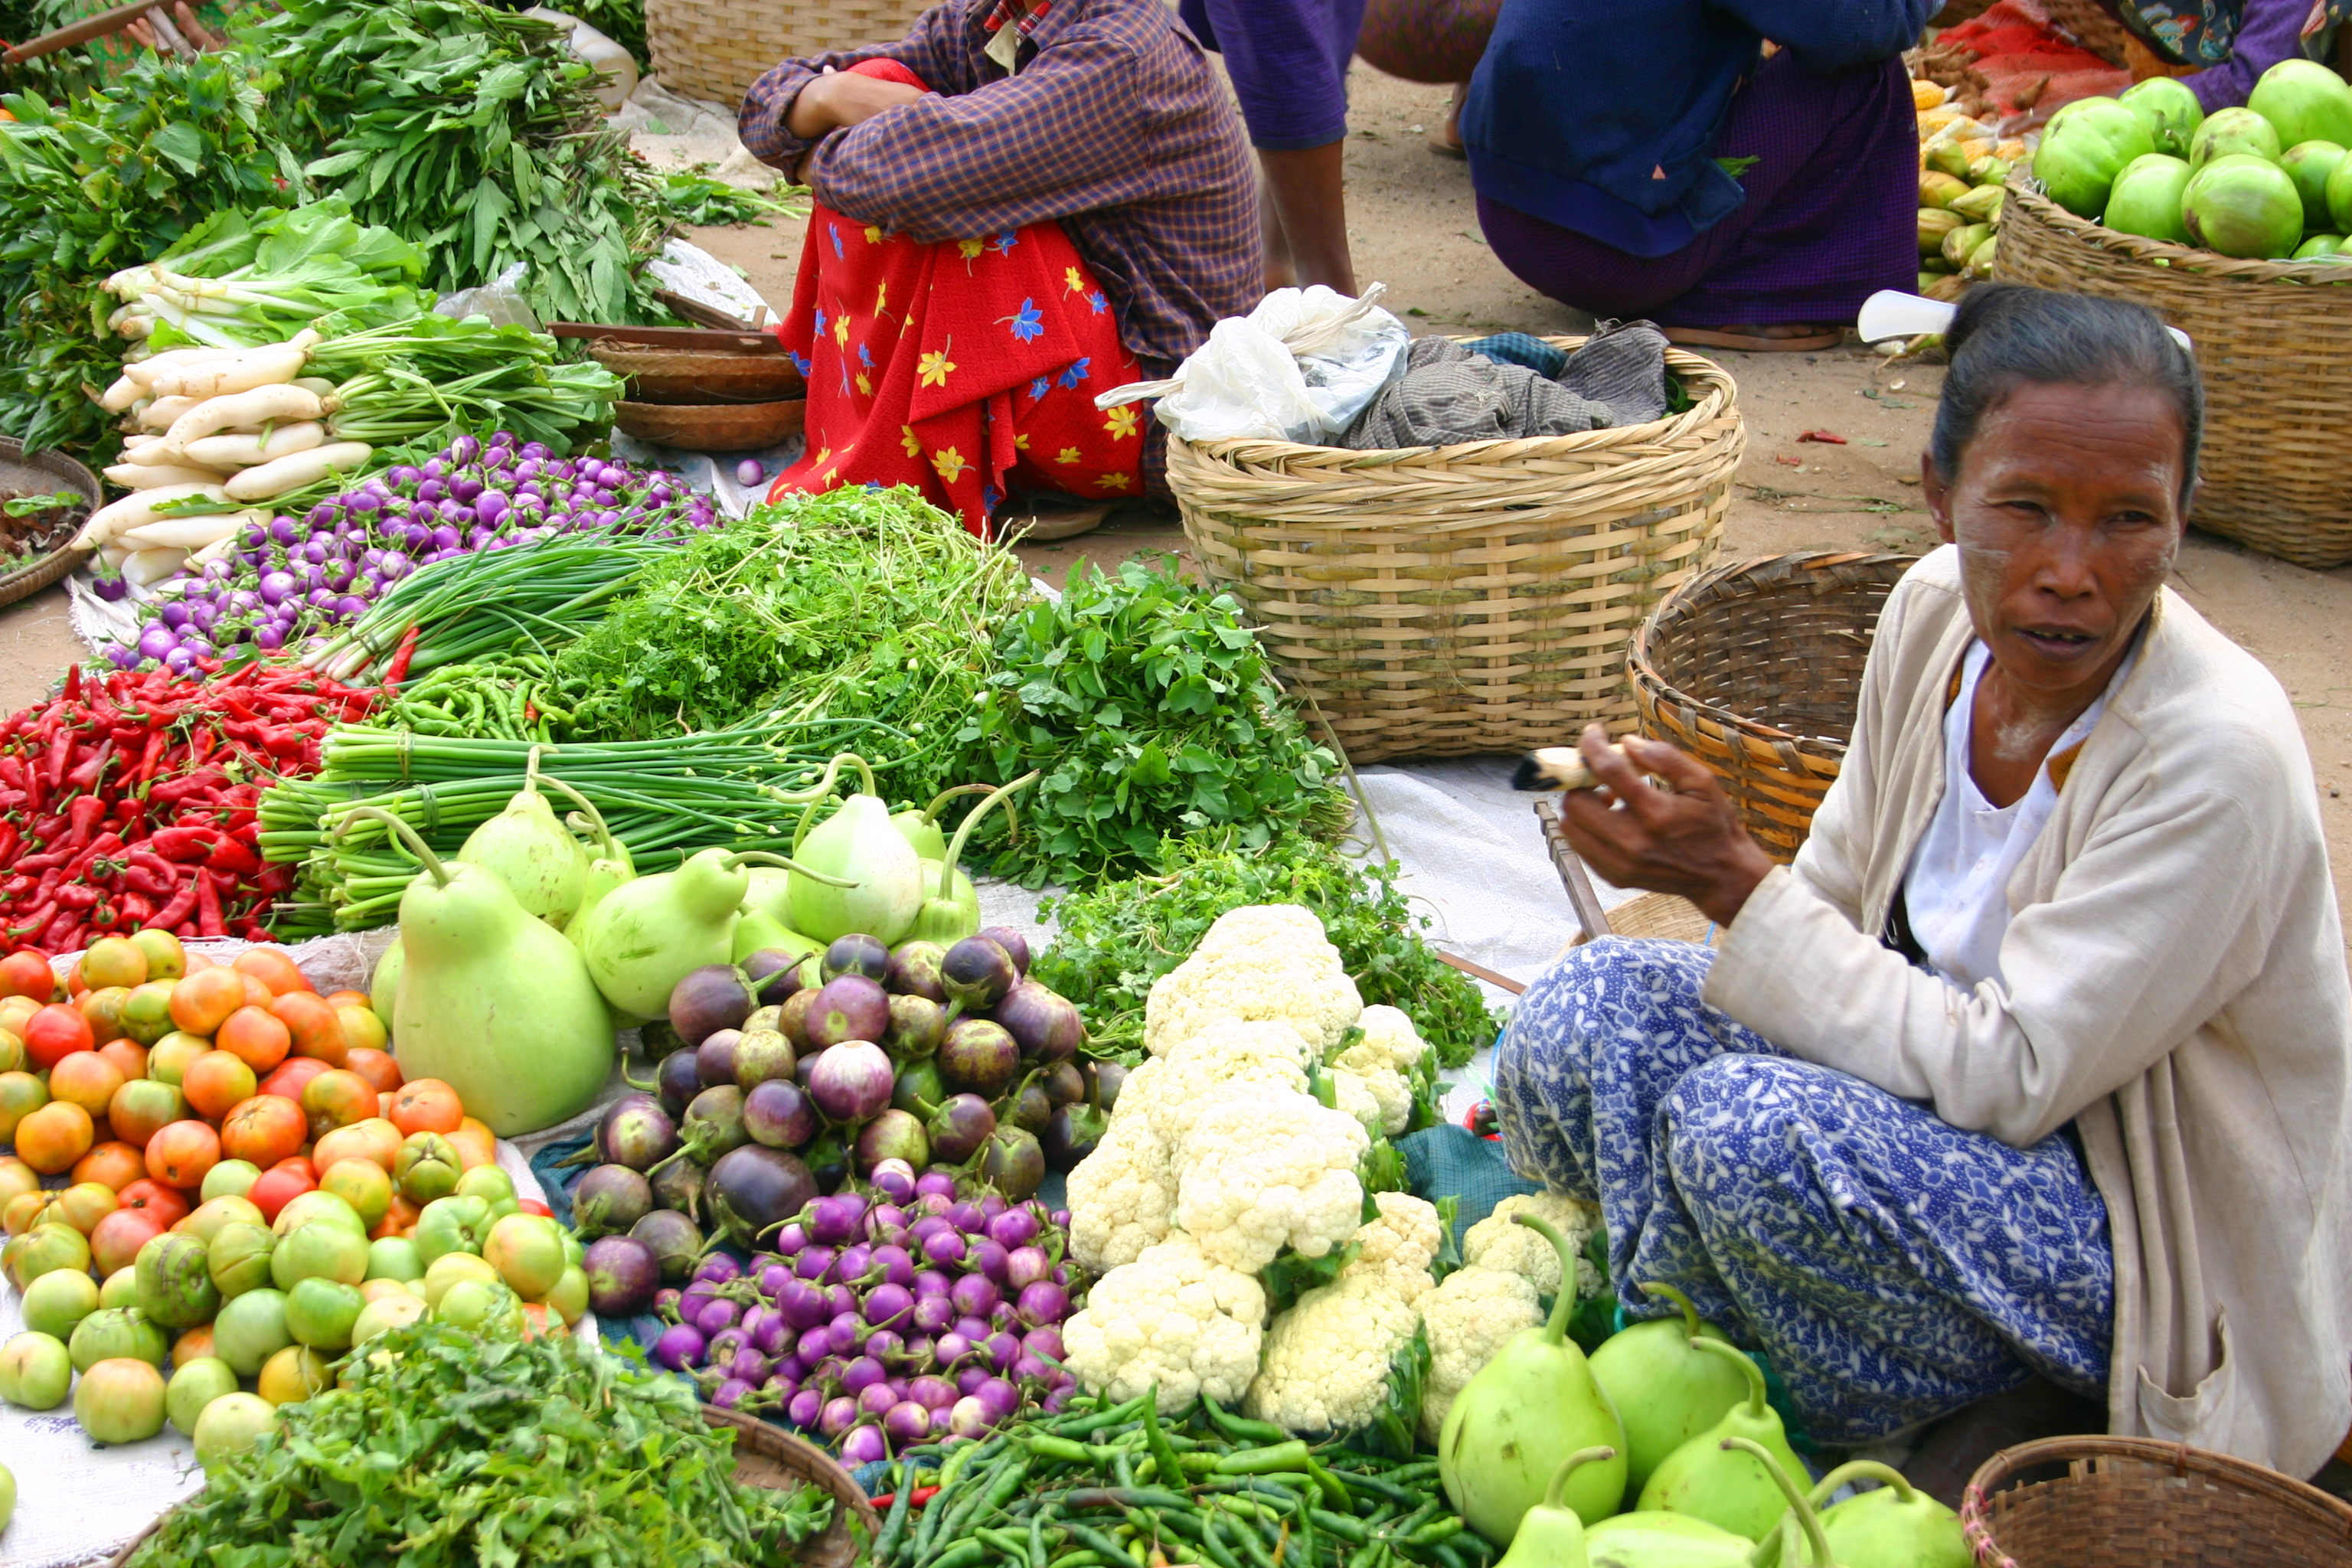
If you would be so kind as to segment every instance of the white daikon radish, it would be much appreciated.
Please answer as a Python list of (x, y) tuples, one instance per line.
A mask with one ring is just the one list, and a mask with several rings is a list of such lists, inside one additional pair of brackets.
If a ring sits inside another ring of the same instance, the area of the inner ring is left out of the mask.
[(142, 550), (163, 547), (192, 550), (209, 545), (223, 538), (233, 536), (248, 514), (242, 512), (198, 514), (163, 518), (121, 532), (115, 542)]
[(224, 468), (250, 468), (325, 444), (325, 426), (315, 420), (278, 425), (267, 435), (239, 432), (206, 437), (189, 442), (184, 455), (189, 458), (210, 467)]
[(127, 410), (145, 394), (145, 389), (125, 374), (110, 385), (100, 400), (101, 409), (110, 413), (120, 413)]
[(140, 464), (163, 464), (174, 461), (161, 434), (151, 433), (131, 437), (125, 442), (121, 455), (125, 462)]
[(108, 569), (120, 570), (132, 552), (128, 547), (110, 543), (100, 549), (99, 559)]
[(158, 352), (125, 364), (124, 374), (139, 385), (147, 386), (163, 372), (207, 362), (235, 357), (245, 351), (223, 348), (184, 348)]
[[(186, 563), (191, 569), (200, 569), (216, 560), (226, 558), (236, 544), (238, 534), (233, 531), (192, 554)], [(255, 518), (263, 514), (249, 512), (239, 515), (243, 518)]]
[(275, 384), (239, 393), (214, 397), (184, 408), (166, 431), (166, 440), (175, 451), (184, 452), (189, 441), (228, 430), (257, 428), (269, 423), (316, 420), (322, 415), (319, 398), (307, 390), (282, 384)]
[(158, 395), (180, 395), (206, 398), (247, 392), (264, 385), (289, 383), (301, 372), (307, 357), (306, 349), (289, 344), (254, 350), (237, 358), (165, 369), (152, 378), (151, 386)]
[(104, 472), (107, 479), (121, 488), (136, 491), (174, 485), (206, 485), (221, 483), (222, 472), (211, 467), (126, 463), (108, 468)]
[(154, 398), (139, 416), (141, 425), (150, 429), (167, 430), (182, 416), (199, 406), (197, 400), (184, 395)]
[(126, 531), (158, 521), (157, 508), (172, 501), (196, 496), (224, 502), (231, 499), (217, 482), (176, 484), (136, 492), (98, 510), (85, 522), (73, 542), (79, 547), (103, 543)]
[(183, 548), (157, 547), (141, 549), (129, 555), (121, 565), (122, 575), (135, 585), (143, 588), (168, 578), (179, 571), (189, 558), (189, 552)]
[(318, 447), (243, 470), (226, 481), (224, 487), (230, 497), (242, 500), (264, 500), (327, 479), (331, 472), (349, 474), (366, 463), (373, 449), (363, 442), (339, 442)]

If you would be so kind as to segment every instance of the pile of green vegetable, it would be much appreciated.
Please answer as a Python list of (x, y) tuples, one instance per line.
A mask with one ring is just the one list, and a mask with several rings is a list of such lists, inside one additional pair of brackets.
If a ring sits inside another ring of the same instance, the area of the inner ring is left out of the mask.
[(278, 1412), (283, 1429), (215, 1468), (203, 1491), (170, 1513), (131, 1559), (140, 1568), (205, 1564), (354, 1567), (398, 1563), (408, 1568), (499, 1563), (578, 1563), (599, 1568), (782, 1563), (832, 1522), (835, 1500), (812, 1486), (771, 1490), (733, 1479), (730, 1434), (706, 1426), (689, 1384), (561, 1333), (530, 1340), (482, 1335), (445, 1323), (422, 1322), (384, 1334), (371, 1353), (347, 1362), (334, 1388)]
[(1142, 1046), (1145, 999), (1153, 982), (1184, 961), (1219, 914), (1250, 904), (1297, 903), (1317, 914), (1366, 1003), (1392, 1005), (1409, 1015), (1445, 1067), (1459, 1067), (1494, 1038), (1500, 1025), (1468, 976), (1443, 963), (1418, 932), (1430, 924), (1397, 888), (1395, 865), (1353, 859), (1334, 844), (1292, 833), (1253, 849), (1228, 831), (1167, 840), (1155, 858), (1159, 870), (1047, 900), (1042, 910), (1058, 923), (1056, 941), (1036, 960), (1039, 978), (1087, 1009), (1092, 1049), (1104, 1055), (1130, 1055)]

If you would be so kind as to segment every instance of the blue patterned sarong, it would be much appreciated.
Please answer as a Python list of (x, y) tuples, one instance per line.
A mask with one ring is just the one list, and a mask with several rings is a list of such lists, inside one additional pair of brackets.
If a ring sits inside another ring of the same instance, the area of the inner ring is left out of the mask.
[(2104, 1205), (2067, 1131), (2024, 1151), (1948, 1125), (1927, 1110), (1842, 1072), (1795, 1059), (1701, 999), (1713, 952), (1688, 943), (1608, 938), (1572, 951), (1525, 993), (1496, 1053), (1494, 1097), (1510, 1163), (1522, 1175), (1602, 1205), (1612, 1278), (1630, 1315), (1660, 1315), (1633, 1286), (1649, 1279), (1675, 1285), (1735, 1340), (1769, 1354), (1810, 1435), (1833, 1445), (1869, 1441), (2042, 1375), (2075, 1393), (2097, 1397), (2107, 1380), (2114, 1269)]

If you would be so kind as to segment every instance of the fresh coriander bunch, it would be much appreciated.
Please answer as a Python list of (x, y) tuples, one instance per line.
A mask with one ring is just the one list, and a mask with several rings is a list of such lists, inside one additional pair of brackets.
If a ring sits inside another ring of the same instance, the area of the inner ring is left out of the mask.
[(1337, 846), (1291, 832), (1256, 847), (1244, 847), (1236, 834), (1222, 832), (1168, 840), (1158, 851), (1160, 870), (1046, 900), (1042, 911), (1057, 921), (1059, 934), (1034, 963), (1034, 977), (1080, 1005), (1087, 1017), (1090, 1048), (1100, 1054), (1130, 1055), (1140, 1049), (1145, 1000), (1153, 982), (1185, 960), (1217, 917), (1238, 906), (1297, 903), (1318, 915), (1365, 1003), (1391, 1005), (1405, 1012), (1446, 1067), (1458, 1067), (1493, 1039), (1499, 1026), (1474, 981), (1444, 963), (1420, 934), (1430, 923), (1395, 886), (1396, 866), (1352, 859)]
[(628, 1360), (562, 1333), (524, 1339), (426, 1321), (381, 1335), (342, 1364), (334, 1388), (279, 1411), (280, 1429), (213, 1469), (202, 1492), (170, 1513), (131, 1559), (138, 1568), (211, 1568), (216, 1564), (304, 1568), (465, 1568), (493, 1563), (578, 1564), (589, 1568), (718, 1568), (791, 1563), (794, 1547), (828, 1527), (835, 1503), (819, 1489), (768, 1489), (734, 1481), (730, 1437), (705, 1423), (689, 1383), (646, 1369), (631, 1346)]
[(1339, 759), (1314, 741), (1274, 680), (1263, 649), (1234, 598), (1193, 585), (1176, 574), (1172, 564), (1129, 561), (1108, 576), (1085, 563), (1071, 572), (1060, 603), (1037, 602), (1004, 623), (996, 639), (994, 672), (956, 738), (978, 755), (972, 771), (1006, 780), (1037, 768), (1045, 776), (1021, 801), (1021, 837), (998, 853), (993, 870), (1033, 886), (1054, 881), (1078, 887), (1156, 868), (1163, 837), (1227, 827), (1241, 848), (1258, 848), (1286, 831), (1337, 837), (1352, 820), (1352, 804), (1339, 785)]

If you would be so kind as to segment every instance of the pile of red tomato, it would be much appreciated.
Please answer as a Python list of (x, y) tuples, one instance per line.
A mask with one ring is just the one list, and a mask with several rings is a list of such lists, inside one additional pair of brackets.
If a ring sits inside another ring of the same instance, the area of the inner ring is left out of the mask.
[[(185, 950), (170, 931), (148, 930), (98, 942), (58, 977), (48, 955), (26, 948), (0, 960), (0, 1143), (14, 1142), (14, 1157), (0, 1157), (0, 1231), (20, 1238), (43, 1218), (64, 1219), (84, 1234), (101, 1278), (129, 1265), (147, 1240), (177, 1226), (200, 1201), (227, 1191), (250, 1200), (269, 1221), (299, 1194), (322, 1188), (350, 1201), (379, 1237), (408, 1235), (420, 1208), (397, 1190), (392, 1176), (404, 1140), (427, 1131), (447, 1139), (467, 1169), (495, 1163), (495, 1138), (438, 1079), (404, 1080), (366, 994), (352, 990), (321, 996), (282, 949), (256, 946), (224, 965)], [(69, 1181), (64, 1191), (42, 1191), (42, 1177)]]

